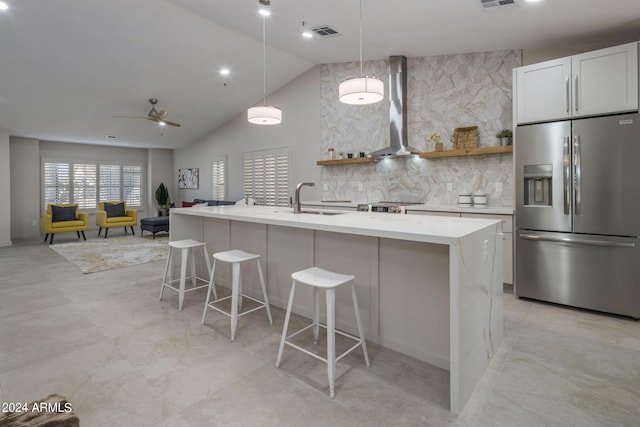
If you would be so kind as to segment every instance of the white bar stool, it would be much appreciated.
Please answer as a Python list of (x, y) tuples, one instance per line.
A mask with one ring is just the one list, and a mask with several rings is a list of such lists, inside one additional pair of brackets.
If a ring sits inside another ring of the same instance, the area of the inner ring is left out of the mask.
[[(295, 272), (291, 275), (293, 280), (276, 363), (276, 369), (280, 364), (285, 343), (290, 346), (326, 363), (328, 367), (328, 374), (331, 398), (335, 397), (334, 385), (335, 381), (335, 363), (355, 349), (361, 346), (365, 357), (366, 367), (370, 366), (362, 324), (353, 281), (355, 276), (336, 273), (316, 267), (312, 267), (301, 271)], [(297, 282), (313, 287), (313, 306), (314, 306), (312, 323), (287, 337), (287, 331), (294, 299), (295, 287)], [(338, 286), (351, 282), (352, 296), (359, 335), (358, 337), (335, 329), (335, 290)], [(293, 337), (312, 327), (314, 344), (317, 344), (319, 327), (327, 329), (327, 357), (323, 358), (289, 341)], [(335, 351), (335, 332), (357, 342), (354, 345), (336, 358)], [(319, 323), (319, 293), (321, 288), (326, 290), (327, 325)]]
[[(166, 264), (160, 294), (160, 300), (162, 300), (164, 289), (167, 287), (179, 293), (179, 311), (183, 310), (182, 309), (185, 292), (202, 288), (208, 286), (209, 279), (200, 278), (196, 275), (195, 260), (195, 248), (202, 247), (207, 267), (207, 272), (210, 272), (211, 268), (205, 242), (202, 242), (191, 239), (186, 239), (169, 242), (169, 253)], [(170, 272), (172, 258), (174, 255), (174, 250), (181, 250), (181, 266), (179, 279), (171, 280), (172, 275)], [(191, 258), (191, 275), (187, 277), (186, 273), (188, 257), (190, 249), (194, 251)], [(185, 289), (185, 285), (186, 279), (192, 279), (192, 288)], [(196, 285), (198, 280), (206, 283), (197, 286)], [(179, 281), (179, 287), (177, 288), (173, 285)]]
[[(209, 287), (205, 306), (202, 319), (204, 325), (208, 308), (213, 309), (230, 317), (231, 319), (231, 341), (235, 341), (235, 336), (238, 317), (245, 315), (262, 308), (266, 309), (270, 324), (273, 324), (263, 273), (261, 267), (259, 254), (254, 254), (239, 250), (227, 250), (229, 251), (220, 252), (213, 254), (214, 261), (210, 276)], [(241, 272), (240, 263), (255, 259), (257, 263), (259, 278), (263, 296), (263, 301), (254, 298), (242, 293)], [(217, 261), (228, 263), (232, 264), (232, 295), (221, 298), (217, 298), (214, 281), (214, 275)], [(244, 297), (261, 304), (256, 307), (238, 314), (239, 307), (242, 310), (242, 298)], [(230, 313), (214, 305), (231, 297), (231, 311)], [(214, 296), (214, 300), (210, 302), (210, 298), (212, 291)]]

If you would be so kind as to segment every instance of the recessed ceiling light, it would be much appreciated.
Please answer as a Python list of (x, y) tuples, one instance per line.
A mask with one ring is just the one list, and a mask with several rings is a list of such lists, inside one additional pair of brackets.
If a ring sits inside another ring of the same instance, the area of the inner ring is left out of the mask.
[(312, 32), (308, 30), (306, 30), (302, 32), (302, 36), (305, 38), (312, 38), (313, 36)]
[(230, 74), (230, 70), (227, 68), (224, 68), (220, 69), (220, 75), (221, 75), (225, 76)]
[(263, 16), (270, 16), (271, 12), (266, 9), (265, 10), (264, 8), (259, 10), (259, 14)]
[(8, 4), (2, 1), (0, 1), (0, 10), (7, 10), (8, 8)]

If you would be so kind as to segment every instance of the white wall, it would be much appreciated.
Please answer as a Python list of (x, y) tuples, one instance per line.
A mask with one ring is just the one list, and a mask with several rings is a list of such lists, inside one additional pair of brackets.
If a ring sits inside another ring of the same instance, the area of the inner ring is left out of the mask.
[(10, 139), (9, 132), (0, 127), (0, 198), (3, 202), (0, 205), (0, 246), (8, 246), (12, 245), (11, 238), (11, 192), (10, 188), (11, 179), (10, 172), (11, 168), (10, 161)]
[[(320, 145), (320, 67), (317, 66), (304, 73), (281, 89), (267, 97), (267, 103), (281, 108), (283, 112), (283, 121), (280, 125), (270, 126), (260, 126), (247, 123), (246, 110), (206, 137), (186, 148), (174, 150), (174, 170), (185, 168), (199, 168), (200, 188), (192, 190), (177, 190), (177, 197), (172, 197), (178, 207), (181, 201), (189, 201), (195, 198), (212, 199), (211, 162), (215, 156), (227, 155), (228, 200), (239, 200), (243, 198), (243, 153), (270, 148), (292, 147), (292, 188), (297, 182), (308, 181), (317, 183), (316, 187), (307, 187), (304, 191), (303, 200), (319, 199), (320, 191), (320, 167), (316, 165), (316, 161), (321, 159)], [(177, 186), (177, 177), (172, 184)]]
[(39, 150), (39, 141), (34, 139), (11, 137), (10, 147), (11, 163), (11, 237), (14, 239), (38, 236), (40, 232), (39, 221), (41, 215), (40, 202), (40, 173)]
[(163, 149), (149, 149), (147, 155), (147, 194), (146, 203), (148, 216), (156, 216), (157, 203), (155, 199), (155, 192), (160, 183), (164, 183), (168, 190), (171, 197), (172, 202), (175, 202), (176, 192), (172, 185), (177, 174), (173, 169), (173, 150)]

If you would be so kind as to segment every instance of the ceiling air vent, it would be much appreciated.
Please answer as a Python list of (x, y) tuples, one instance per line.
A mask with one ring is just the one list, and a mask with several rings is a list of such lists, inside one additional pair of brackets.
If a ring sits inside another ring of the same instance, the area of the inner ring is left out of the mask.
[(335, 30), (327, 25), (323, 25), (321, 26), (317, 26), (311, 29), (312, 32), (322, 37), (331, 37), (341, 35)]
[(495, 9), (506, 6), (515, 6), (516, 4), (515, 0), (480, 0), (480, 3), (483, 9)]

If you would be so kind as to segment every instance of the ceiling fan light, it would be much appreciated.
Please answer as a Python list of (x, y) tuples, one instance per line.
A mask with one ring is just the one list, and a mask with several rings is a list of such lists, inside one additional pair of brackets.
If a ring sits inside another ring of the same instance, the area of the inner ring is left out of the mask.
[(161, 120), (160, 120), (157, 122), (159, 126), (166, 126), (166, 122), (165, 122)]
[(271, 106), (258, 106), (256, 107), (252, 107), (247, 110), (247, 115), (249, 123), (260, 125), (274, 125), (282, 123), (282, 110), (279, 108)]
[(351, 78), (344, 81), (339, 85), (339, 100), (345, 104), (356, 105), (363, 105), (375, 103), (381, 101), (384, 97), (384, 83), (379, 79), (372, 77), (359, 77), (355, 78)]

